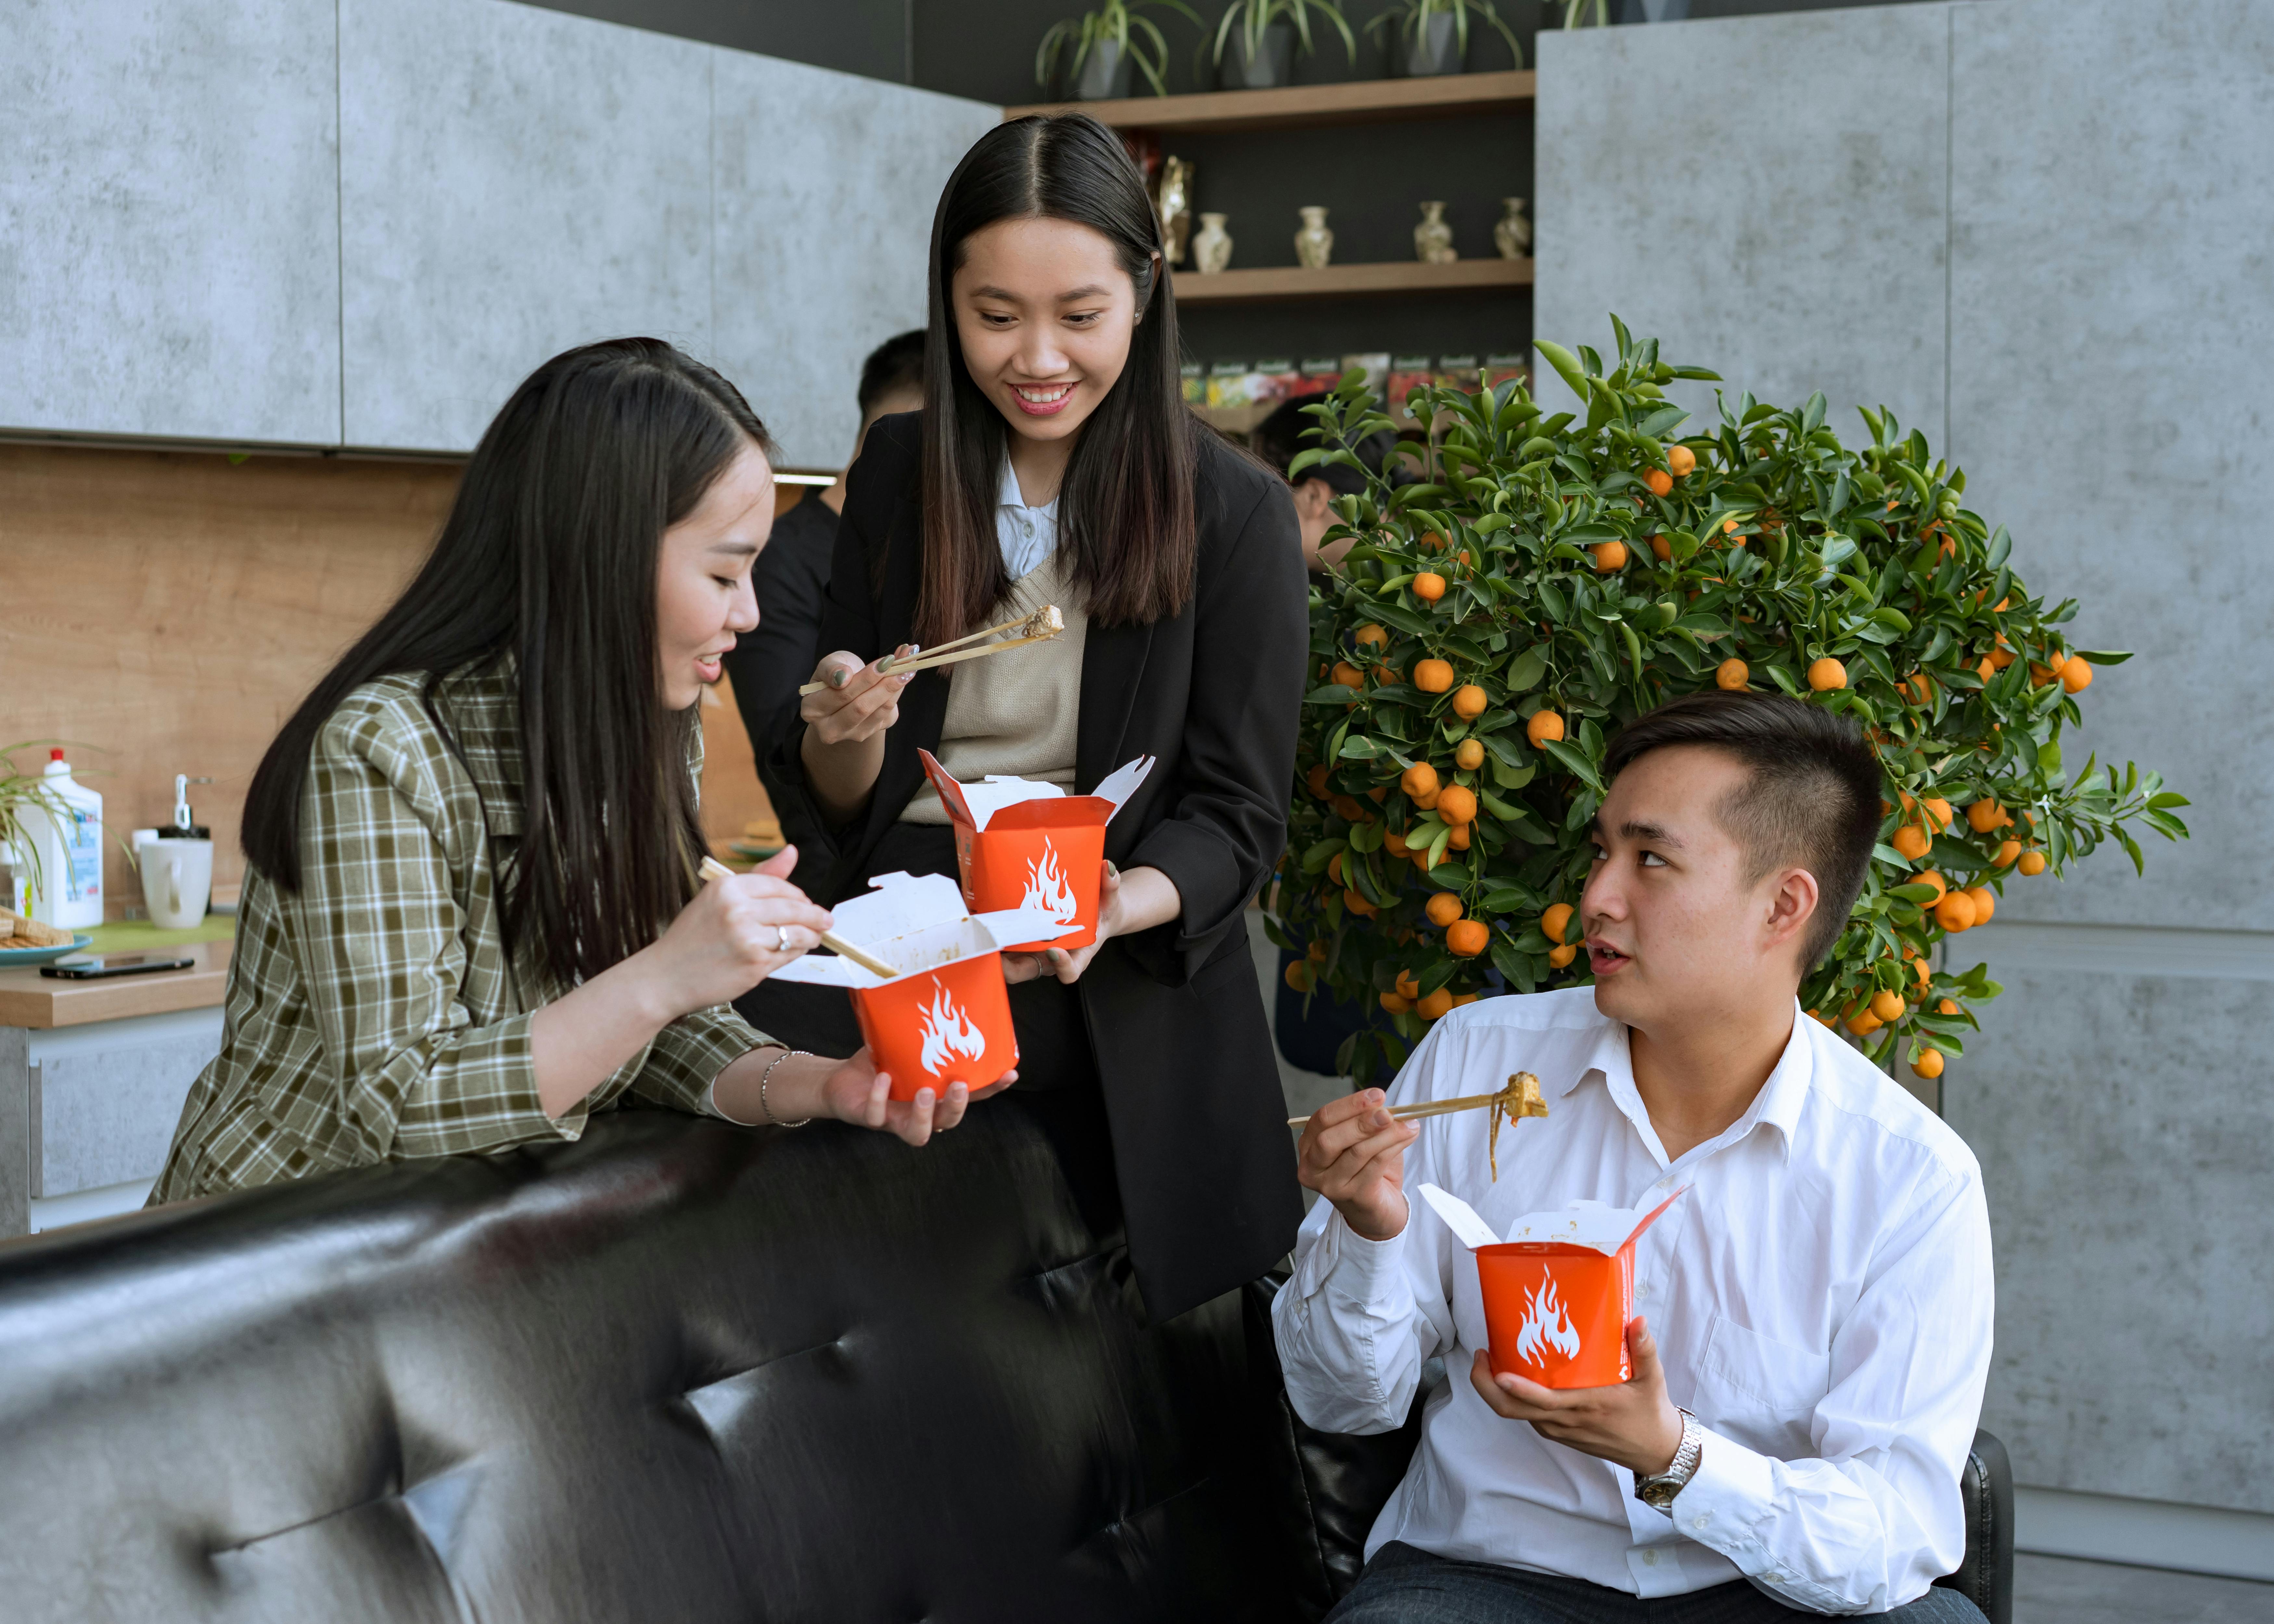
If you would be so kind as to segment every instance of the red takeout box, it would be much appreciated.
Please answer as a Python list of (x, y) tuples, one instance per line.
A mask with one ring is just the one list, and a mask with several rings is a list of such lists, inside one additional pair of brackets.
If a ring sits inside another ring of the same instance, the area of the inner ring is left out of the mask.
[(1068, 930), (1053, 939), (1005, 944), (1007, 951), (1039, 951), (1049, 945), (1077, 950), (1093, 943), (1098, 914), (1106, 826), (1148, 775), (1155, 758), (1142, 756), (1118, 769), (1088, 795), (1069, 795), (1054, 783), (993, 775), (971, 784), (958, 783), (929, 751), (919, 751), (924, 770), (953, 823), (964, 898), (974, 913), (1020, 909), (1043, 912)]
[(1534, 1214), (1516, 1220), (1503, 1243), (1468, 1204), (1432, 1184), (1423, 1183), (1419, 1192), (1476, 1258), (1488, 1335), (1487, 1360), (1495, 1374), (1513, 1372), (1556, 1390), (1603, 1386), (1630, 1380), (1632, 1370), (1623, 1327), (1631, 1317), (1635, 1247), (1640, 1237), (1688, 1188), (1678, 1189), (1653, 1209), (1618, 1209), (1593, 1200), (1575, 1201), (1562, 1210)]
[(894, 873), (871, 878), (870, 893), (840, 903), (832, 910), (834, 933), (901, 972), (883, 979), (842, 957), (809, 953), (776, 972), (773, 979), (847, 987), (862, 1033), (879, 1070), (891, 1073), (891, 1098), (908, 1101), (925, 1086), (943, 1094), (950, 1083), (960, 1080), (975, 1089), (997, 1082), (1017, 1064), (1018, 1051), (1000, 961), (1001, 944), (1013, 939), (1053, 940), (1068, 928), (1041, 910), (1010, 910), (975, 914), (967, 912), (955, 882), (945, 876)]

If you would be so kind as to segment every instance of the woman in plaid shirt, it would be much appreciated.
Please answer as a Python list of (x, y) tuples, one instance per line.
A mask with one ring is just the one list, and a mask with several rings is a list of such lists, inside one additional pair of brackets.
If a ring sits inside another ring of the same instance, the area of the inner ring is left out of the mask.
[(896, 1104), (865, 1050), (843, 1062), (791, 1053), (736, 1017), (728, 1002), (814, 944), (831, 918), (785, 879), (794, 850), (749, 876), (700, 884), (698, 701), (738, 635), (759, 623), (749, 574), (773, 523), (767, 432), (733, 385), (662, 342), (636, 338), (587, 346), (550, 360), (520, 387), (480, 440), (429, 560), (402, 597), (317, 687), (273, 743), (253, 781), (244, 823), (248, 861), (220, 1053), (192, 1088), (154, 1203), (364, 1164), (577, 1137), (589, 1116), (627, 1094), (749, 1124), (826, 1116), (892, 1131), (914, 1144), (957, 1124), (969, 1101), (964, 1085)]

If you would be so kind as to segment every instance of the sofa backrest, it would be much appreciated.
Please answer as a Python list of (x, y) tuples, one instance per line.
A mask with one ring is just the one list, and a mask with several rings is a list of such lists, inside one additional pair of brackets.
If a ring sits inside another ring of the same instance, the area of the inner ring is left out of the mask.
[(1276, 1562), (1257, 1560), (1258, 1485), (1242, 1478), (1248, 1395), (1236, 1297), (1145, 1330), (1118, 1240), (1087, 1232), (1047, 1147), (1017, 1114), (984, 1109), (923, 1150), (836, 1125), (760, 1132), (649, 1111), (605, 1116), (575, 1145), (362, 1171), (162, 1210), (0, 1246), (0, 1605), (15, 1624), (191, 1619), (243, 1620), (781, 1620), (1227, 1618), (1279, 1605)]

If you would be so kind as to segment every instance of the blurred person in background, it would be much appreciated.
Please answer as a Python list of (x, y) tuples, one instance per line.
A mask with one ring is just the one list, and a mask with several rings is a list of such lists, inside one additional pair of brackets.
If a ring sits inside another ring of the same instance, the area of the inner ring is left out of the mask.
[[(1326, 534), (1340, 521), (1330, 505), (1341, 497), (1364, 493), (1367, 479), (1356, 470), (1339, 464), (1319, 463), (1307, 468), (1290, 483), (1300, 530), (1306, 568), (1319, 574), (1337, 567), (1357, 539), (1350, 537), (1321, 545)], [(1259, 424), (1253, 435), (1254, 451), (1284, 477), (1296, 455), (1316, 445), (1317, 419), (1304, 409), (1320, 403), (1320, 396), (1287, 400)], [(1381, 472), (1388, 460), (1393, 485), (1408, 482), (1396, 456), (1399, 440), (1394, 432), (1382, 429), (1349, 447), (1371, 471)]]
[[(1338, 1076), (1340, 1047), (1353, 1034), (1382, 1021), (1380, 1010), (1341, 998), (1322, 985), (1306, 996), (1286, 982), (1286, 971), (1301, 955), (1282, 948), (1278, 956), (1280, 980), (1275, 993), (1275, 1034), (1279, 1054), (1293, 1067), (1319, 1075)], [(1364, 493), (1367, 480), (1358, 471), (1339, 464), (1314, 464), (1290, 482), (1307, 569), (1317, 575), (1330, 572), (1356, 542), (1352, 536), (1322, 545), (1323, 538), (1339, 520), (1330, 503), (1342, 497)], [(1284, 477), (1299, 453), (1316, 445), (1317, 419), (1304, 410), (1319, 402), (1319, 396), (1285, 401), (1258, 425), (1253, 434), (1254, 452)], [(1371, 471), (1382, 472), (1387, 459), (1392, 485), (1406, 483), (1412, 477), (1397, 457), (1398, 436), (1385, 429), (1358, 441), (1351, 449)]]
[[(766, 762), (796, 714), (795, 691), (820, 658), (821, 623), (838, 523), (844, 506), (845, 475), (835, 483), (807, 496), (776, 517), (770, 542), (758, 560), (751, 577), (763, 617), (757, 628), (743, 635), (724, 660), (732, 688), (770, 799), (779, 793), (767, 776)], [(859, 459), (870, 427), (882, 416), (921, 410), (923, 402), (925, 332), (920, 328), (896, 335), (875, 349), (862, 364), (856, 395), (860, 422), (847, 469)]]

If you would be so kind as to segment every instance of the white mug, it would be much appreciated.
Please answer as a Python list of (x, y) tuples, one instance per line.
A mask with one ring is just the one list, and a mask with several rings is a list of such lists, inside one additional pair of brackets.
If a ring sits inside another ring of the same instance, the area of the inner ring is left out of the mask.
[(137, 844), (146, 908), (153, 922), (163, 929), (191, 929), (203, 921), (209, 898), (214, 846), (210, 839), (155, 838)]

